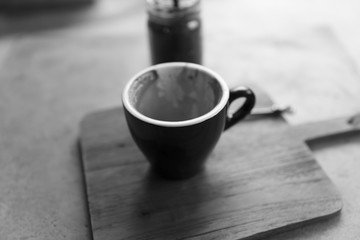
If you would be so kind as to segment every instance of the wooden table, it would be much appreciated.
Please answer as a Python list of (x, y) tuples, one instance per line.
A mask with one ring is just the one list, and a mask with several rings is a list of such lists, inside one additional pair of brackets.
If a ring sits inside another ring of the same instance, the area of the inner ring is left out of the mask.
[[(4, 239), (91, 239), (84, 186), (77, 144), (80, 121), (85, 114), (95, 110), (119, 105), (121, 91), (127, 79), (141, 69), (149, 65), (146, 29), (146, 18), (143, 1), (98, 0), (94, 5), (77, 10), (29, 14), (20, 14), (16, 17), (4, 14), (0, 16), (0, 223), (0, 236)], [(259, 85), (269, 93), (276, 102), (290, 104), (297, 112), (286, 117), (290, 124), (296, 124), (352, 114), (360, 111), (360, 87), (359, 70), (360, 62), (359, 3), (354, 0), (316, 0), (311, 2), (278, 0), (266, 1), (206, 0), (203, 5), (205, 65), (220, 73), (228, 82), (229, 86), (249, 82)], [(310, 146), (320, 164), (338, 188), (343, 197), (344, 205), (341, 216), (275, 236), (271, 239), (356, 239), (360, 234), (360, 174), (360, 161), (359, 134), (350, 137), (324, 141), (312, 142)]]

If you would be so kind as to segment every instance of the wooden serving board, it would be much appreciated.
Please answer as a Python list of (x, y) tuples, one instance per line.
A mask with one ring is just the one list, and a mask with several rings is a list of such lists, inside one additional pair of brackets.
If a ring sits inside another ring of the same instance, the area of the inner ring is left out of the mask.
[[(133, 141), (128, 131), (122, 108), (116, 108), (93, 113), (86, 116), (81, 124), (80, 140), (89, 207), (94, 240), (137, 239), (244, 239), (260, 238), (272, 233), (290, 229), (311, 221), (321, 219), (338, 213), (342, 207), (342, 201), (334, 186), (313, 157), (304, 141), (309, 138), (353, 130), (346, 120), (342, 119), (293, 127), (289, 127), (281, 117), (274, 117), (246, 120), (225, 132), (211, 156), (204, 172), (188, 180), (176, 181), (165, 180), (149, 171), (149, 165)], [(266, 96), (258, 93), (258, 105), (266, 105), (271, 102)]]

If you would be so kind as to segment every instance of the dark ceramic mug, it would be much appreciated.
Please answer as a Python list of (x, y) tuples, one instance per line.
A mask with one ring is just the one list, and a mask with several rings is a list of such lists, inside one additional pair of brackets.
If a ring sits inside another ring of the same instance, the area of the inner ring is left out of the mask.
[[(218, 74), (203, 66), (190, 63), (173, 62), (154, 65), (142, 71), (133, 77), (125, 86), (122, 97), (124, 110), (128, 126), (132, 136), (138, 146), (150, 163), (153, 170), (166, 178), (181, 179), (193, 176), (201, 171), (207, 158), (217, 143), (223, 131), (227, 129), (249, 114), (255, 103), (255, 96), (249, 88), (239, 87), (230, 91), (226, 83)], [(237, 98), (244, 98), (245, 102), (230, 117), (228, 113), (228, 106)]]

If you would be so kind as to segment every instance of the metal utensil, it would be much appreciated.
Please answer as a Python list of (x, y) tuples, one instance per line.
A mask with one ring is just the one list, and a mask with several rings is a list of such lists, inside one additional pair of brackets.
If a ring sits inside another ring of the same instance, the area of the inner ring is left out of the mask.
[(259, 107), (255, 108), (251, 111), (250, 115), (254, 116), (258, 116), (275, 115), (279, 115), (283, 113), (292, 113), (294, 112), (292, 108), (288, 105), (283, 105), (273, 104), (272, 106), (268, 107)]

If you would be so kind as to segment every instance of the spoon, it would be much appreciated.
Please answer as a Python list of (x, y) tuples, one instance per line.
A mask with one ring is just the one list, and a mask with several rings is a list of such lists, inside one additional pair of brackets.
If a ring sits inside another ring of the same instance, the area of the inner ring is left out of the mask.
[(268, 107), (261, 107), (255, 108), (251, 111), (250, 115), (255, 116), (260, 116), (275, 115), (279, 115), (283, 113), (292, 113), (295, 111), (288, 105), (283, 105), (273, 104), (272, 106)]

